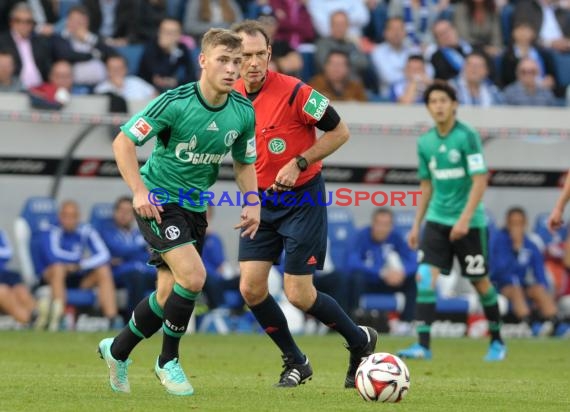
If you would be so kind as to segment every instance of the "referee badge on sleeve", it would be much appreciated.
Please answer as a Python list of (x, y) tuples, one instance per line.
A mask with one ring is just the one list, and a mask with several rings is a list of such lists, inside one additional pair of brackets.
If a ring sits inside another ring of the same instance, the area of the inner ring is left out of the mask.
[(318, 121), (321, 119), (325, 111), (329, 104), (329, 99), (317, 91), (316, 90), (312, 90), (303, 108), (304, 112)]

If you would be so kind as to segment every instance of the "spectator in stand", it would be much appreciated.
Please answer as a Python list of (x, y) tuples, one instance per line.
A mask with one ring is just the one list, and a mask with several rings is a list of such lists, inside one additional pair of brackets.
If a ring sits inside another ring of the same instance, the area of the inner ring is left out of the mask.
[(351, 39), (348, 32), (349, 26), (349, 14), (344, 11), (336, 11), (330, 15), (330, 35), (319, 39), (316, 44), (315, 62), (317, 71), (321, 71), (328, 56), (332, 50), (344, 51), (349, 57), (351, 64), (353, 77), (363, 79), (370, 65), (368, 56), (361, 51), (357, 45)]
[(9, 53), (13, 56), (15, 65), (15, 73), (19, 78), (25, 89), (37, 86), (43, 83), (48, 77), (49, 69), (51, 65), (51, 58), (49, 44), (46, 38), (38, 35), (33, 31), (34, 25), (33, 15), (29, 6), (23, 2), (19, 2), (10, 10), (10, 31), (0, 35), (0, 49)]
[(180, 22), (171, 18), (166, 18), (160, 23), (157, 40), (147, 44), (140, 62), (139, 71), (139, 76), (146, 81), (151, 84), (161, 93), (165, 91), (196, 80), (196, 72), (190, 51), (186, 45), (181, 42), (182, 31)]
[(101, 236), (111, 255), (110, 263), (115, 284), (119, 288), (126, 287), (128, 294), (128, 308), (127, 313), (131, 313), (138, 302), (145, 297), (146, 292), (155, 288), (156, 274), (156, 268), (146, 264), (150, 256), (146, 243), (136, 225), (131, 198), (127, 197), (120, 197), (114, 204), (113, 221), (98, 228)]
[(13, 7), (18, 3), (23, 0), (5, 0), (0, 2), (0, 33), (4, 33), (10, 29), (9, 24), (10, 17), (10, 13)]
[(353, 286), (351, 301), (351, 307), (355, 309), (362, 294), (367, 293), (391, 293), (402, 292), (405, 297), (405, 305), (400, 317), (408, 331), (412, 330), (411, 322), (413, 321), (417, 291), (415, 277), (417, 262), (416, 253), (409, 248), (401, 234), (393, 227), (393, 212), (388, 208), (379, 208), (373, 212), (371, 225), (363, 229), (358, 233), (350, 246), (349, 263), (351, 270), (351, 282)]
[(211, 28), (228, 28), (235, 23), (243, 20), (243, 15), (240, 7), (235, 0), (189, 0), (187, 6), (183, 24), (184, 32), (193, 36), (200, 43), (202, 35)]
[(27, 2), (31, 9), (35, 23), (35, 32), (40, 35), (46, 36), (50, 36), (54, 34), (56, 29), (56, 25), (59, 20), (59, 2), (62, 0), (28, 0)]
[(135, 8), (136, 22), (135, 26), (136, 38), (131, 42), (138, 43), (147, 43), (155, 40), (157, 36), (160, 22), (168, 16), (167, 10), (168, 0), (149, 0), (145, 1), (139, 1), (135, 3)]
[(0, 51), (0, 92), (19, 92), (23, 91), (23, 87), (21, 82), (19, 78), (15, 75), (15, 70), (14, 57), (9, 53)]
[(554, 0), (521, 0), (516, 2), (513, 17), (514, 26), (523, 22), (530, 25), (538, 35), (539, 42), (542, 46), (553, 49), (560, 52), (570, 52), (570, 11), (567, 7), (562, 7), (558, 1)]
[(456, 89), (458, 101), (461, 105), (485, 107), (495, 106), (501, 104), (503, 99), (499, 90), (489, 79), (489, 70), (486, 56), (480, 52), (473, 52), (466, 57), (461, 73), (451, 81), (452, 86)]
[(398, 82), (392, 85), (390, 93), (390, 101), (408, 105), (413, 104), (423, 103), (423, 95), (427, 87), (431, 84), (432, 80), (427, 72), (425, 62), (422, 55), (412, 55), (408, 57), (405, 69), (405, 79)]
[(453, 22), (458, 32), (460, 38), (471, 44), (474, 48), (482, 50), (489, 56), (495, 56), (499, 55), (502, 49), (502, 35), (500, 23), (500, 18), (496, 8), (495, 0), (465, 0), (454, 5)]
[(22, 324), (29, 324), (36, 315), (36, 303), (28, 288), (23, 282), (19, 274), (10, 270), (6, 269), (6, 264), (10, 261), (13, 256), (13, 250), (6, 234), (3, 230), (0, 230), (0, 312), (4, 312)]
[(558, 325), (557, 307), (549, 290), (549, 286), (545, 274), (543, 257), (536, 244), (532, 242), (526, 234), (527, 224), (526, 212), (522, 208), (514, 207), (509, 209), (506, 215), (506, 227), (497, 233), (491, 244), (491, 276), (493, 281), (497, 286), (498, 291), (510, 301), (513, 313), (519, 320), (530, 324), (531, 310), (528, 303), (528, 299), (536, 306), (542, 317), (544, 322), (540, 335), (549, 335), (553, 333)]
[(318, 35), (322, 38), (328, 37), (332, 35), (332, 30), (331, 23), (332, 15), (340, 11), (344, 11), (348, 18), (348, 37), (353, 41), (359, 41), (362, 35), (362, 30), (368, 23), (370, 18), (369, 13), (364, 0), (307, 0), (306, 6), (312, 19), (313, 25)]
[(517, 81), (504, 89), (504, 97), (506, 105), (537, 106), (556, 106), (556, 99), (552, 91), (542, 86), (540, 78), (540, 70), (538, 65), (535, 60), (527, 57), (520, 60), (517, 66)]
[(311, 79), (308, 84), (333, 101), (359, 101), (364, 102), (368, 100), (365, 89), (361, 82), (351, 78), (351, 70), (349, 56), (343, 51), (332, 50), (327, 57), (322, 72)]
[(500, 75), (500, 86), (505, 87), (515, 82), (517, 77), (516, 72), (516, 68), (519, 62), (523, 58), (530, 58), (536, 61), (539, 71), (540, 85), (545, 88), (555, 90), (556, 81), (555, 78), (555, 63), (551, 54), (549, 51), (536, 44), (536, 33), (530, 24), (522, 22), (516, 24), (512, 32), (512, 43), (505, 51), (501, 60)]
[(66, 61), (61, 60), (54, 63), (51, 68), (48, 82), (44, 83), (40, 86), (29, 89), (29, 93), (32, 107), (42, 109), (52, 109), (57, 110), (61, 109), (71, 101), (71, 95), (73, 91), (73, 77), (72, 66)]
[(206, 282), (203, 291), (206, 297), (209, 310), (220, 308), (226, 304), (224, 296), (224, 292), (229, 291), (235, 291), (239, 296), (239, 274), (226, 259), (223, 243), (221, 238), (213, 229), (210, 225), (214, 214), (214, 208), (210, 205), (207, 210), (207, 218), (209, 225), (206, 232), (202, 254), (202, 259), (207, 273)]
[(366, 43), (369, 43), (368, 47), (371, 49), (375, 43), (380, 43), (384, 41), (384, 29), (387, 17), (387, 5), (384, 5), (384, 0), (367, 0), (365, 1), (370, 17), (369, 22), (363, 29), (363, 34)]
[(371, 53), (371, 60), (376, 71), (380, 84), (380, 95), (385, 98), (389, 98), (390, 91), (395, 84), (401, 82), (405, 79), (405, 67), (409, 56), (414, 52), (409, 41), (406, 37), (406, 33), (403, 19), (399, 17), (391, 17), (386, 23), (384, 34), (385, 41), (374, 48)]
[(116, 47), (123, 46), (136, 39), (136, 25), (137, 23), (136, 16), (135, 2), (131, 0), (81, 0), (86, 9), (89, 17), (89, 31), (99, 36), (110, 46)]
[(274, 39), (276, 41), (285, 41), (292, 49), (297, 50), (300, 44), (307, 43), (314, 43), (316, 35), (311, 18), (306, 6), (308, 0), (269, 0), (269, 4), (272, 8), (275, 16), (277, 20), (278, 26)]
[(430, 0), (392, 0), (389, 2), (388, 17), (401, 17), (404, 21), (407, 35), (414, 45), (424, 48), (432, 42), (432, 35), (430, 30), (443, 11), (449, 6), (449, 0), (440, 0), (436, 1)]
[(53, 54), (55, 60), (65, 60), (72, 64), (74, 84), (92, 87), (104, 80), (106, 76), (106, 71), (104, 61), (111, 55), (116, 54), (114, 50), (105, 44), (104, 39), (96, 34), (89, 31), (89, 17), (87, 9), (81, 5), (76, 5), (71, 8), (68, 14), (65, 30), (60, 35), (54, 36), (53, 43)]
[(155, 88), (149, 83), (137, 76), (128, 74), (127, 60), (121, 55), (116, 55), (108, 58), (106, 62), (107, 75), (107, 79), (96, 86), (94, 90), (95, 94), (104, 94), (111, 93), (121, 97), (126, 100), (149, 100), (157, 95)]
[(465, 41), (459, 38), (457, 31), (450, 21), (444, 20), (439, 20), (433, 24), (433, 34), (437, 44), (437, 48), (431, 57), (431, 62), (435, 72), (434, 78), (442, 80), (448, 80), (457, 76), (460, 72), (463, 66), (465, 57), (472, 52), (472, 47)]
[(44, 329), (47, 325), (50, 332), (59, 330), (62, 317), (66, 303), (66, 287), (79, 287), (83, 289), (91, 289), (98, 286), (98, 292), (97, 296), (104, 316), (109, 319), (111, 327), (115, 328), (122, 327), (123, 321), (118, 315), (115, 288), (109, 263), (111, 255), (97, 231), (89, 225), (80, 223), (79, 207), (75, 201), (64, 201), (61, 206), (59, 212), (59, 224), (51, 228), (42, 238), (42, 261), (39, 270), (45, 283), (49, 285), (51, 292), (51, 303), (43, 298), (38, 305), (38, 317), (35, 324), (37, 329)]
[(270, 69), (276, 71), (296, 77), (301, 77), (301, 73), (303, 68), (303, 59), (299, 52), (292, 48), (287, 41), (276, 39), (275, 34), (278, 28), (278, 22), (276, 18), (272, 7), (268, 5), (260, 8), (257, 19), (264, 27), (271, 41), (271, 56)]

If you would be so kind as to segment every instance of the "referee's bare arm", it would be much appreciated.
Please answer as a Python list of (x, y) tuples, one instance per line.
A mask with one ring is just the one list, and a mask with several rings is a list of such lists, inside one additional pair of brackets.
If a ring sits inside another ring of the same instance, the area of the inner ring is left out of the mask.
[(325, 158), (336, 151), (337, 149), (348, 141), (350, 134), (348, 127), (341, 119), (336, 126), (331, 130), (327, 131), (316, 141), (314, 145), (301, 154), (307, 161), (309, 165)]
[(161, 221), (160, 214), (163, 210), (162, 206), (156, 206), (151, 203), (149, 197), (149, 192), (141, 178), (135, 144), (131, 139), (122, 132), (119, 132), (112, 145), (116, 163), (123, 178), (133, 194), (133, 206), (137, 214), (143, 218), (151, 219), (154, 218), (160, 225)]

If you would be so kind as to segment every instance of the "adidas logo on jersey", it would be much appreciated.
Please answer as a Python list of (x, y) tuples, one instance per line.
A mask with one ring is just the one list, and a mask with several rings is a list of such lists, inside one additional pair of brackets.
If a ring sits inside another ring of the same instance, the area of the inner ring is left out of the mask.
[(439, 152), (441, 153), (445, 153), (447, 150), (446, 146), (442, 144), (439, 148)]
[(208, 127), (207, 128), (208, 131), (219, 131), (219, 127), (218, 129), (216, 122), (215, 124), (215, 121), (212, 121)]

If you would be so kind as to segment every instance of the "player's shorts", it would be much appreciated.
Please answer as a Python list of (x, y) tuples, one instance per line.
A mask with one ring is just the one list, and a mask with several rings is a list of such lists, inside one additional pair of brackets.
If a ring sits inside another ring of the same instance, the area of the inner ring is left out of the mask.
[(20, 275), (16, 272), (10, 271), (11, 270), (7, 270), (5, 271), (0, 271), (0, 285), (3, 284), (12, 287), (23, 283), (23, 282)]
[(148, 264), (158, 267), (166, 264), (162, 258), (161, 254), (175, 248), (188, 244), (193, 244), (201, 256), (207, 225), (206, 212), (196, 212), (188, 210), (174, 203), (162, 205), (163, 209), (161, 216), (162, 221), (159, 225), (154, 219), (146, 219), (142, 218), (135, 213), (136, 220), (142, 235), (150, 246), (151, 250), (151, 254)]
[(477, 279), (487, 275), (488, 271), (487, 255), (488, 256), (487, 227), (477, 228), (470, 228), (468, 234), (462, 238), (453, 242), (449, 238), (452, 227), (429, 221), (428, 221), (425, 226), (420, 244), (419, 259), (419, 263), (425, 263), (439, 268), (442, 274), (449, 274), (452, 268), (454, 256), (457, 257), (461, 267), (462, 275), (468, 278)]
[[(261, 216), (261, 221), (258, 232), (253, 240), (248, 237), (240, 237), (239, 250), (239, 261), (270, 261), (278, 264), (284, 249), (284, 273), (295, 275), (313, 274), (315, 270), (323, 268), (327, 244), (327, 222), (326, 195), (323, 177), (319, 174), (309, 181), (295, 189), (286, 202), (282, 201), (273, 202), (271, 198), (267, 197), (262, 201)], [(310, 202), (301, 201), (311, 198)], [(293, 205), (288, 207), (285, 203)]]

